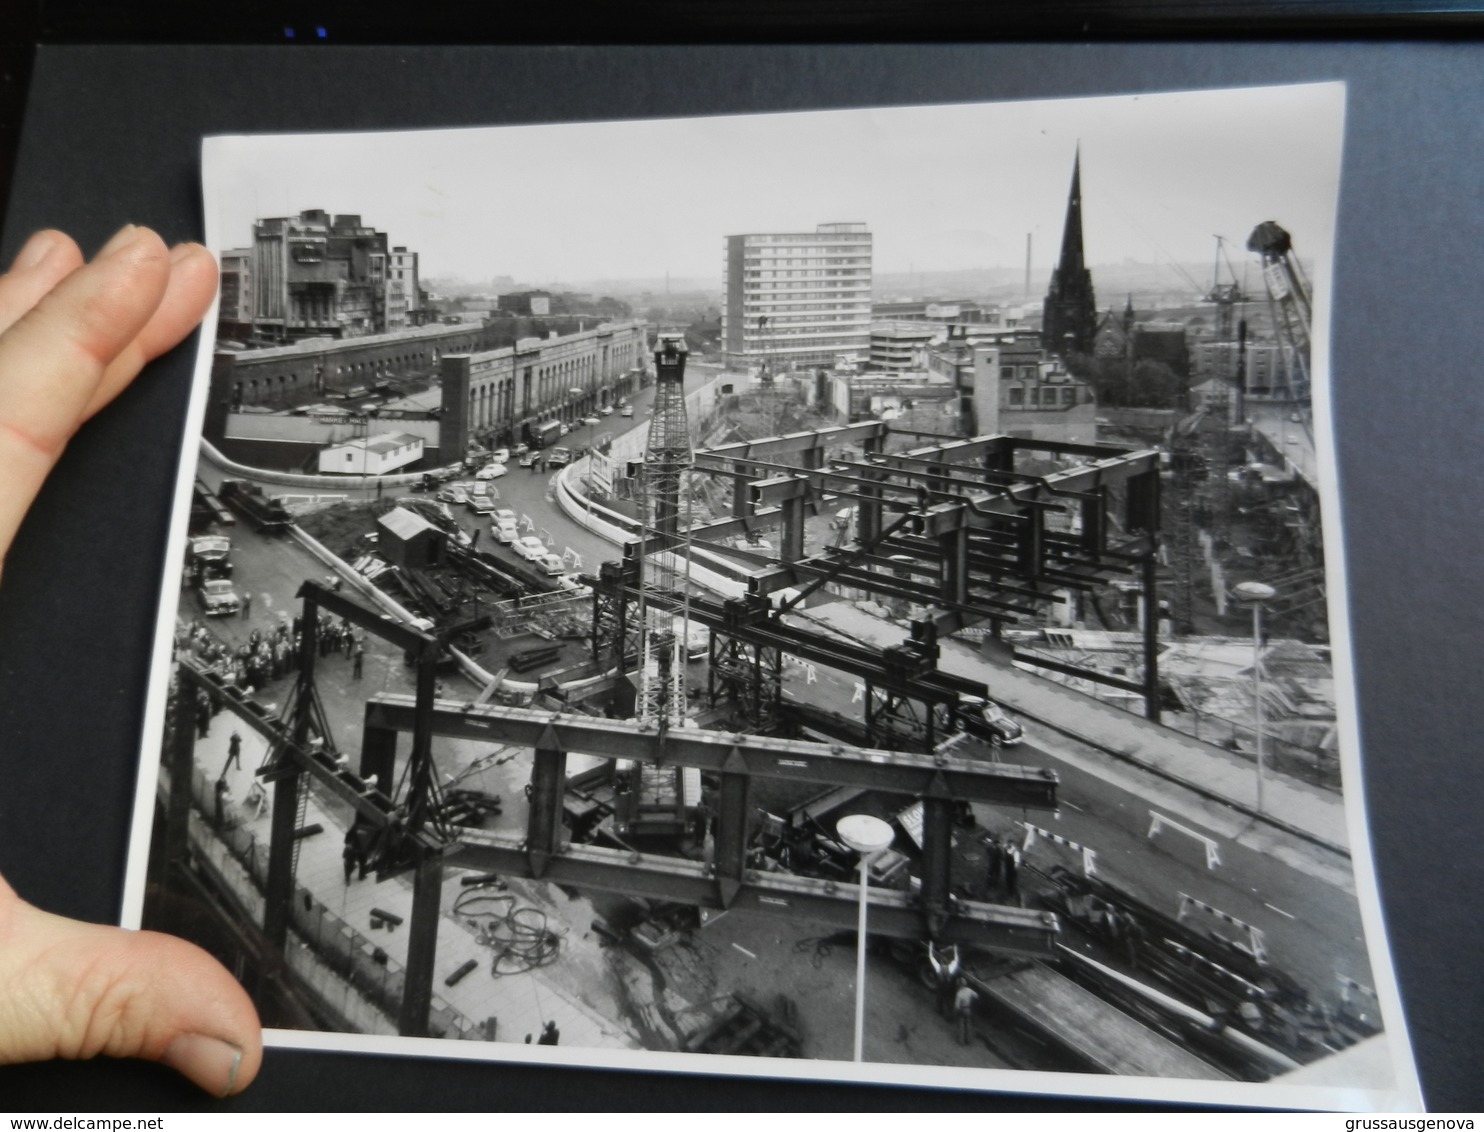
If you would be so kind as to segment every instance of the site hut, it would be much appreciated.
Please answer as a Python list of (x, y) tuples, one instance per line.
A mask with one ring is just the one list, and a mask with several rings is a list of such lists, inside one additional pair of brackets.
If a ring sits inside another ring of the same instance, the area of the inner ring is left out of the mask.
[(385, 475), (423, 459), (423, 439), (408, 433), (384, 433), (373, 436), (354, 439), (322, 449), (319, 459), (320, 473), (338, 473), (362, 475)]
[(395, 507), (377, 520), (377, 550), (388, 563), (402, 569), (422, 569), (443, 564), (446, 535), (426, 519), (403, 507)]

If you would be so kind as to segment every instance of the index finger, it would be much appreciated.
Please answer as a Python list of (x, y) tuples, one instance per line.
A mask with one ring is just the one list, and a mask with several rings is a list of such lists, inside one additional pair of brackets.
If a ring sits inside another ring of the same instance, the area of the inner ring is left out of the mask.
[(0, 337), (0, 556), (5, 552), (29, 504), (99, 392), (110, 366), (127, 350), (155, 316), (171, 277), (171, 256), (159, 237), (145, 228), (122, 230), (91, 263), (72, 272)]

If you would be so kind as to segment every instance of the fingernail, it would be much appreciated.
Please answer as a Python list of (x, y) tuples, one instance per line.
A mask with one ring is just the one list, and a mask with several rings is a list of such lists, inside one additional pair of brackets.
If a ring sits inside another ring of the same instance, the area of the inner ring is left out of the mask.
[(119, 251), (133, 243), (141, 229), (132, 224), (127, 224), (116, 233), (98, 252), (94, 259), (100, 259)]
[(161, 1063), (179, 1072), (207, 1091), (223, 1098), (231, 1096), (235, 1088), (243, 1051), (220, 1039), (197, 1034), (183, 1034), (174, 1039), (161, 1057)]
[(59, 233), (44, 230), (33, 234), (19, 252), (12, 265), (12, 270), (26, 270), (37, 266), (45, 260), (60, 243)]
[(174, 246), (170, 252), (170, 258), (173, 264), (180, 262), (200, 249), (201, 245), (191, 242), (187, 242)]

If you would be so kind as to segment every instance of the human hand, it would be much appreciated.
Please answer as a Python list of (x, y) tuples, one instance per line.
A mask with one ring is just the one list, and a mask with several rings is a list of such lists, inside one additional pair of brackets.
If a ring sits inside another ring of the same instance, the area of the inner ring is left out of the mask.
[[(147, 362), (178, 344), (200, 323), (214, 292), (217, 272), (211, 255), (197, 244), (168, 249), (153, 231), (129, 226), (122, 230), (87, 265), (75, 242), (58, 231), (40, 231), (21, 249), (9, 273), (0, 277), (0, 568), (26, 510), (76, 430), (123, 389)], [(241, 986), (206, 951), (163, 934), (80, 923), (41, 911), (25, 902), (0, 877), (0, 1064), (56, 1058), (137, 1057), (168, 1064), (214, 1095), (227, 1096), (243, 1089), (258, 1072), (262, 1054), (261, 1029), (253, 1005)]]

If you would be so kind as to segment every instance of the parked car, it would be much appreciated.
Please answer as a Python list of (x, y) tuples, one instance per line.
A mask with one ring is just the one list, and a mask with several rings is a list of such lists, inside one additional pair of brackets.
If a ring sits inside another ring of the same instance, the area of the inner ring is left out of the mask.
[(488, 462), (492, 464), (508, 464), (510, 457), (510, 453), (508, 449), (504, 448), (497, 448), (489, 454)]
[(492, 522), (492, 530), (497, 542), (506, 545), (512, 545), (520, 538), (517, 524), (513, 521), (500, 521), (497, 516)]
[(605, 417), (612, 415), (614, 411), (614, 407), (610, 405), (608, 406), (603, 406), (599, 411), (599, 415)]
[(564, 574), (557, 579), (558, 588), (564, 591), (575, 593), (591, 593), (590, 588), (580, 582), (577, 576), (572, 574)]
[(482, 515), (493, 514), (496, 509), (496, 501), (487, 495), (473, 495), (470, 500), (470, 507), (477, 514)]
[(534, 557), (532, 561), (537, 568), (552, 576), (559, 576), (565, 573), (566, 567), (563, 558), (559, 555), (548, 552)]
[(570, 463), (572, 458), (571, 451), (565, 447), (553, 447), (547, 455), (547, 465), (554, 468), (561, 468)]
[[(461, 483), (450, 484), (446, 491), (448, 498), (443, 501), (458, 504), (467, 504), (469, 500), (468, 485)], [(441, 493), (438, 498), (442, 499)]]
[(514, 525), (518, 523), (518, 518), (514, 510), (507, 508), (500, 508), (495, 511), (492, 519), (492, 523), (497, 525), (507, 523)]
[(592, 426), (599, 425), (601, 422), (601, 418), (596, 415), (589, 415), (583, 419), (582, 424)]
[(619, 410), (621, 417), (628, 418), (632, 418), (634, 415), (634, 409), (632, 405), (633, 404), (625, 403), (621, 405)]
[(547, 548), (537, 536), (527, 535), (516, 540), (513, 545), (514, 551), (520, 556), (528, 560), (534, 560), (547, 554)]
[(980, 697), (967, 697), (960, 701), (960, 717), (966, 730), (970, 735), (996, 746), (1014, 746), (1024, 739), (1024, 730), (1021, 724), (1009, 716), (996, 704)]
[(487, 481), (507, 475), (507, 466), (502, 463), (490, 463), (479, 469), (475, 476), (476, 480)]
[(237, 614), (241, 607), (241, 602), (230, 580), (222, 579), (205, 580), (197, 589), (198, 598), (206, 616), (224, 616)]

